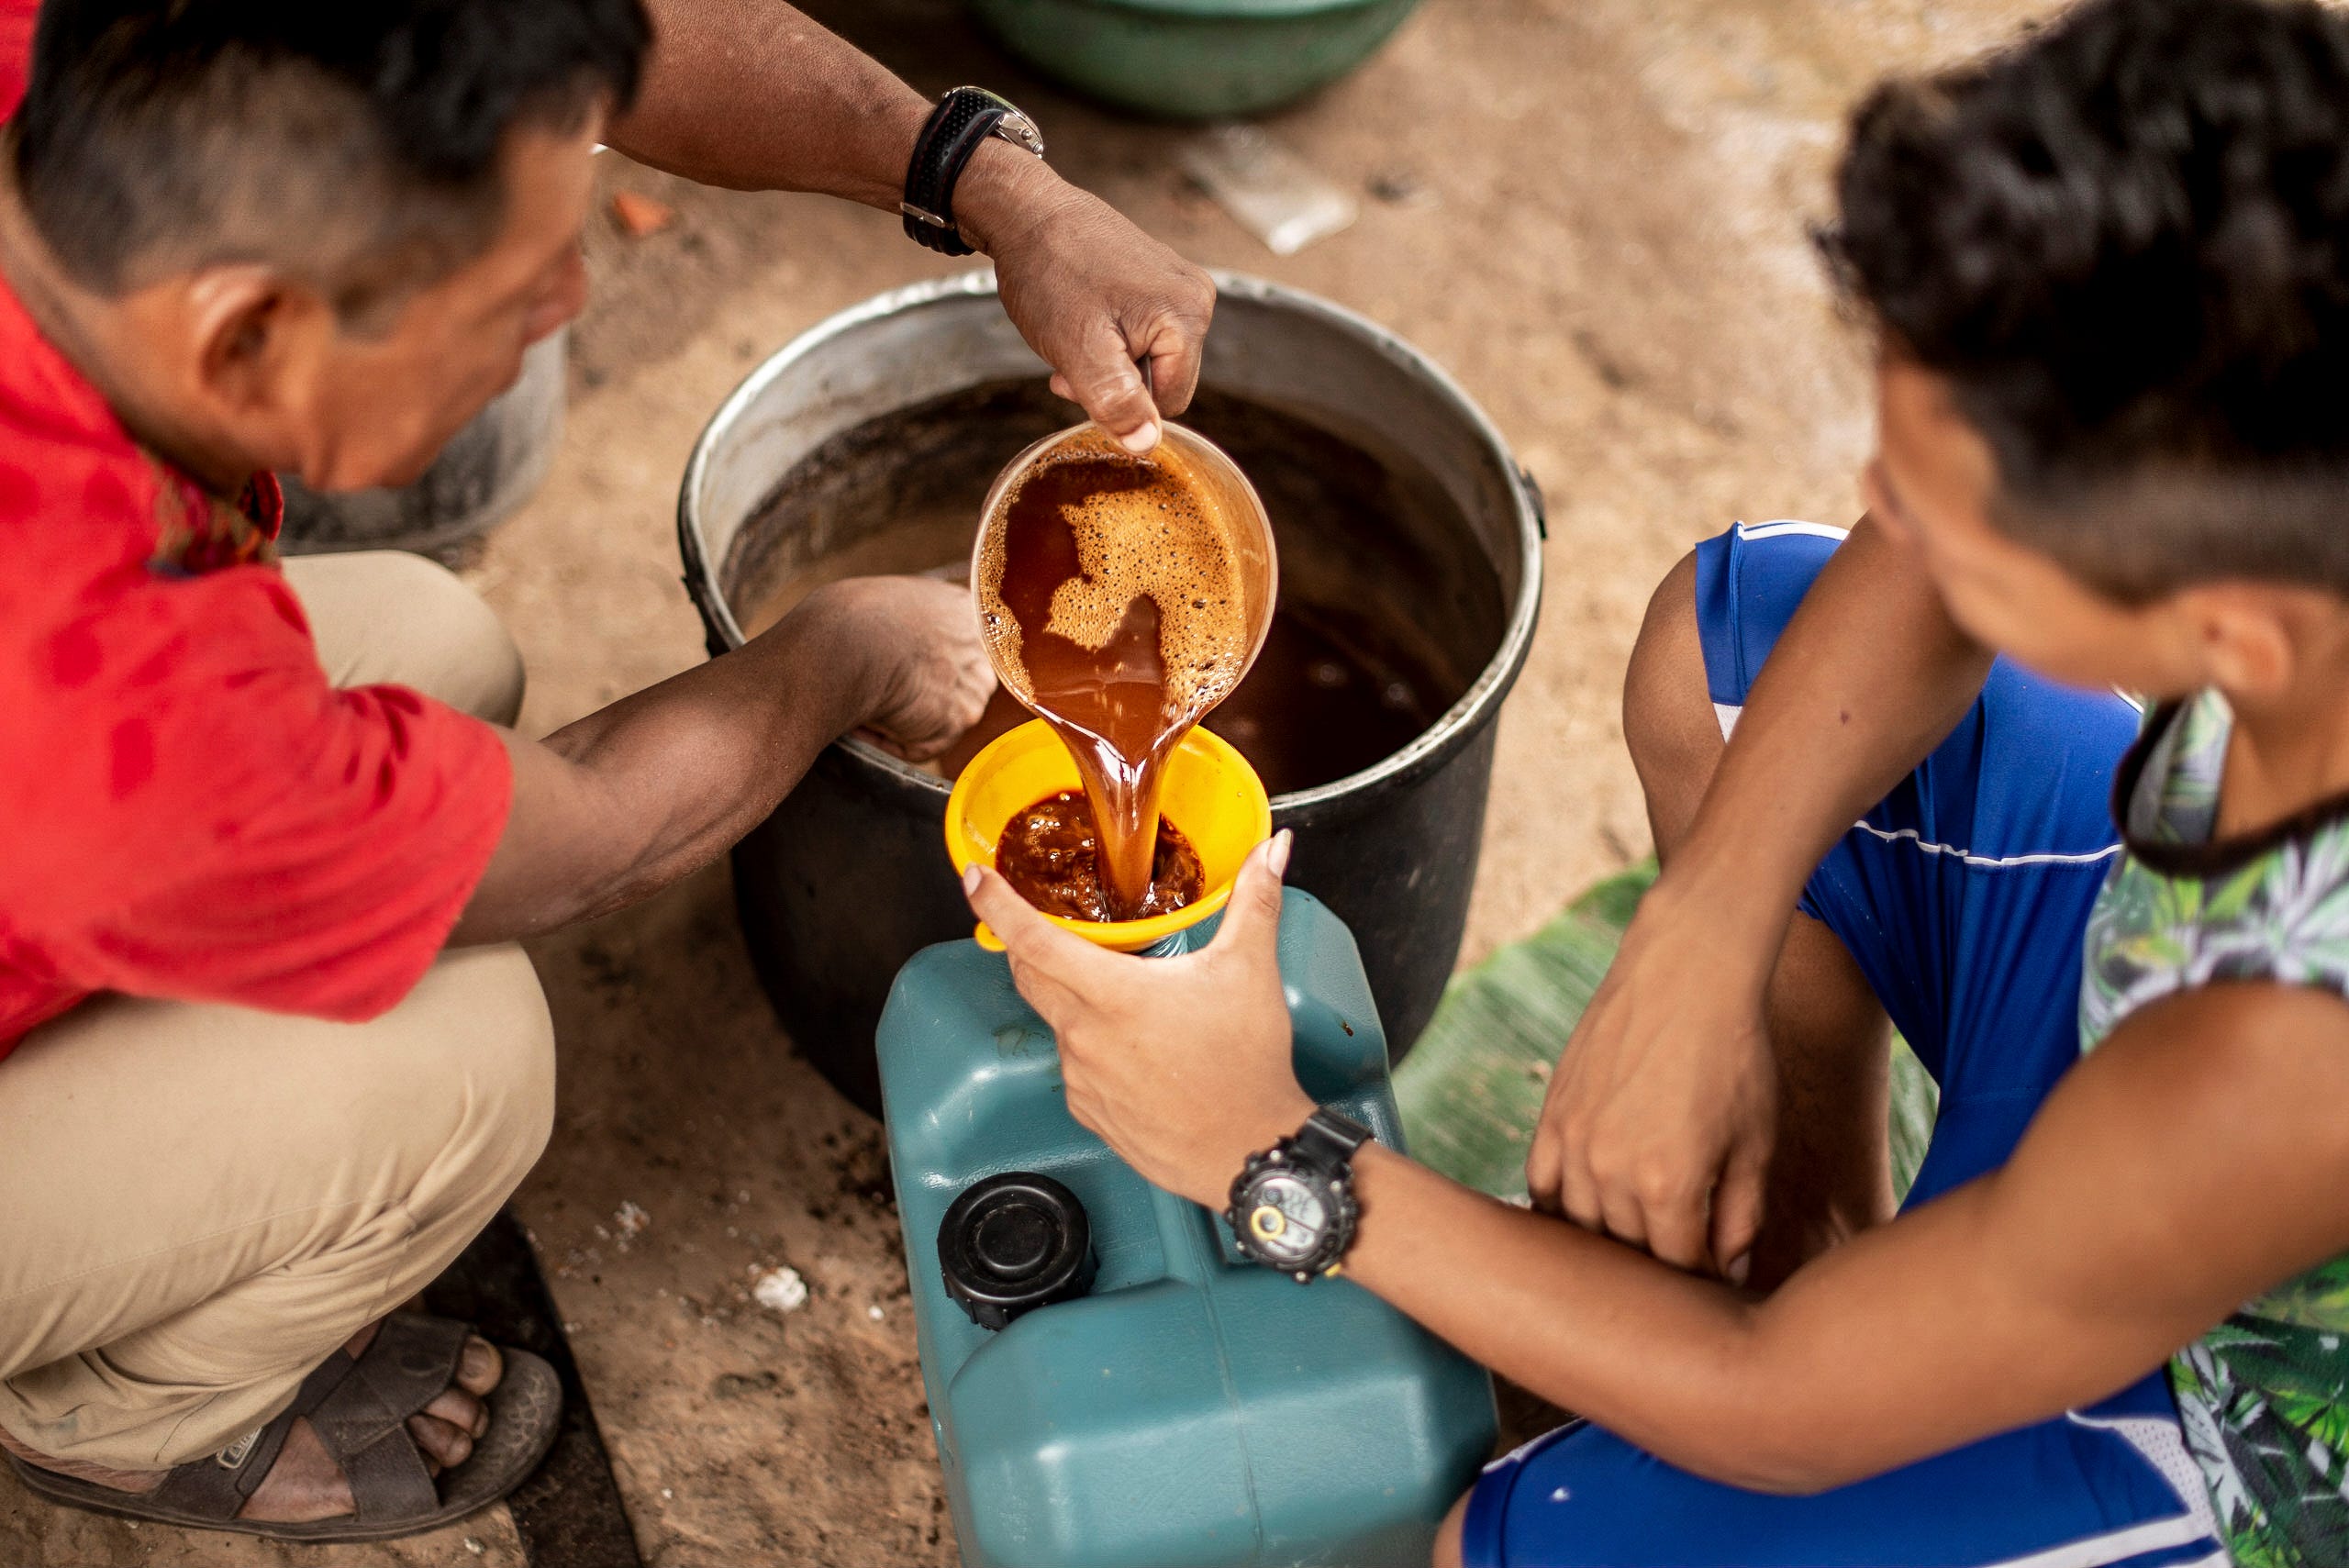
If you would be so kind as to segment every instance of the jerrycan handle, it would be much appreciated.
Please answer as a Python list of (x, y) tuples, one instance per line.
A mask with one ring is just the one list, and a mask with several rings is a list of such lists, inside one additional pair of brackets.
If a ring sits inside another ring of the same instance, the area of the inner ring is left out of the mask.
[(1152, 1185), (1151, 1195), (1153, 1215), (1168, 1276), (1204, 1287), (1215, 1274), (1230, 1267), (1218, 1229), (1219, 1218), (1192, 1201)]

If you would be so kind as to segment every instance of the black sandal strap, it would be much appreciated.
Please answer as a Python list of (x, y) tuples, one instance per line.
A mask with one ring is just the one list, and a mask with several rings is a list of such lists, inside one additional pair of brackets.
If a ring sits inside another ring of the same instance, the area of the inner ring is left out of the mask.
[(384, 1319), (364, 1352), (355, 1359), (339, 1351), (307, 1374), (288, 1407), (245, 1442), (173, 1469), (147, 1497), (161, 1507), (200, 1518), (233, 1520), (272, 1469), (295, 1420), (306, 1418), (350, 1484), (359, 1520), (428, 1515), (440, 1505), (438, 1488), (405, 1422), (453, 1385), (470, 1328), (462, 1322), (401, 1312)]
[(438, 1487), (405, 1422), (454, 1385), (469, 1326), (451, 1319), (402, 1313), (386, 1318), (367, 1348), (305, 1413), (328, 1452), (346, 1475), (354, 1499), (356, 1517), (362, 1521), (429, 1513), (439, 1505)]
[(273, 1468), (298, 1413), (291, 1407), (250, 1435), (215, 1454), (174, 1467), (146, 1496), (159, 1507), (196, 1518), (225, 1521), (234, 1519)]

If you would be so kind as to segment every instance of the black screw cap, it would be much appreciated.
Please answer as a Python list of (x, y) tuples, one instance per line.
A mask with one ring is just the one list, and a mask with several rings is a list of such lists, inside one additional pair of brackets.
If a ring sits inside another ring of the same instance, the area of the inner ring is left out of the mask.
[(974, 1182), (958, 1196), (942, 1219), (937, 1241), (945, 1290), (982, 1328), (998, 1331), (1026, 1311), (1084, 1296), (1093, 1281), (1095, 1266), (1086, 1212), (1073, 1192), (1052, 1178), (1033, 1173), (1004, 1173)]

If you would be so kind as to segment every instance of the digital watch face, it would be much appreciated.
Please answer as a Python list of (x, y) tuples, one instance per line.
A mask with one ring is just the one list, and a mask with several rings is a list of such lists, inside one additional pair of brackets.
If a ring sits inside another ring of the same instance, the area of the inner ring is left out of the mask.
[(1315, 1254), (1329, 1226), (1330, 1217), (1322, 1197), (1304, 1183), (1286, 1173), (1272, 1173), (1260, 1178), (1250, 1189), (1246, 1222), (1252, 1243), (1267, 1257), (1286, 1265), (1298, 1264)]

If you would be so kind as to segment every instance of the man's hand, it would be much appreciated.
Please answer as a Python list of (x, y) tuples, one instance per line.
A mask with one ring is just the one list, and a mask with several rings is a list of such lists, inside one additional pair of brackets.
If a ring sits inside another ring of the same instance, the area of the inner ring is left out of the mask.
[(1144, 959), (1111, 952), (1047, 922), (996, 873), (974, 867), (965, 884), (973, 908), (1004, 941), (1019, 992), (1055, 1032), (1070, 1111), (1148, 1181), (1209, 1207), (1219, 1209), (1248, 1155), (1295, 1131), (1314, 1108), (1293, 1075), (1291, 1028), (1276, 959), (1282, 880), (1290, 840), (1286, 830), (1251, 853), (1237, 881), (1219, 931), (1205, 950), (1174, 958)]
[(893, 754), (917, 762), (939, 755), (977, 722), (996, 684), (970, 592), (958, 584), (916, 575), (849, 579), (815, 591), (802, 607), (823, 617), (839, 647), (870, 662), (869, 705), (860, 732)]
[[(606, 131), (608, 143), (640, 161), (698, 181), (740, 188), (822, 191), (896, 214), (910, 154), (931, 105), (869, 57), (778, 0), (650, 0), (655, 45), (634, 105)], [(1215, 305), (1212, 281), (1097, 198), (1065, 183), (1040, 160), (993, 137), (973, 152), (952, 198), (958, 229), (995, 262), (1006, 313), (1054, 373), (1052, 386), (1139, 454), (1156, 445), (1160, 415), (1177, 415), (1187, 406), (1198, 376), (1200, 346)], [(1151, 360), (1155, 400), (1133, 361)]]
[(1761, 1016), (1765, 978), (1741, 970), (1720, 935), (1652, 892), (1572, 1037), (1552, 1081), (1526, 1170), (1532, 1201), (1684, 1269), (1705, 1268), (1741, 1282), (1762, 1217), (1765, 1180), (1776, 1134), (1776, 1068)]
[[(974, 157), (954, 197), (958, 223), (995, 263), (1003, 307), (1032, 348), (1053, 367), (1052, 391), (1082, 405), (1087, 414), (1137, 454), (1157, 444), (1160, 417), (1178, 415), (1188, 405), (1199, 378), (1201, 344), (1214, 311), (1215, 291), (1209, 277), (1097, 198), (1061, 180), (1028, 155), (997, 141)], [(1136, 362), (1146, 358), (1152, 368), (1148, 386)]]

